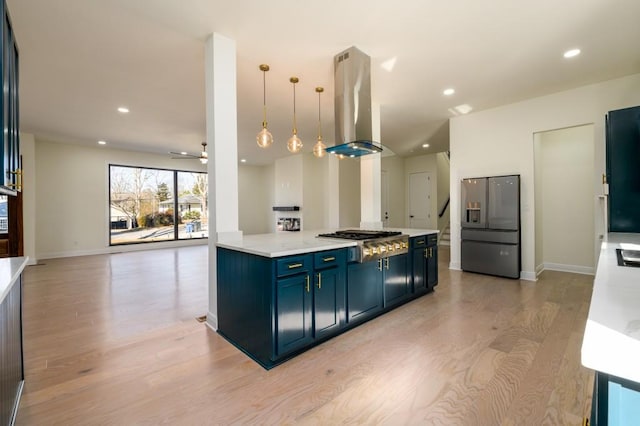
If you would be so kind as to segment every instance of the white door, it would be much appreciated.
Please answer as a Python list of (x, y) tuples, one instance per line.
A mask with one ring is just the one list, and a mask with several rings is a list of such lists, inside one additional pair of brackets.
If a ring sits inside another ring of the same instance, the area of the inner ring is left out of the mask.
[(381, 171), (381, 219), (385, 228), (389, 225), (389, 212), (388, 195), (389, 190), (388, 185), (388, 177), (386, 171)]
[(422, 172), (409, 174), (409, 227), (427, 229), (432, 227), (431, 212), (431, 174), (427, 172)]

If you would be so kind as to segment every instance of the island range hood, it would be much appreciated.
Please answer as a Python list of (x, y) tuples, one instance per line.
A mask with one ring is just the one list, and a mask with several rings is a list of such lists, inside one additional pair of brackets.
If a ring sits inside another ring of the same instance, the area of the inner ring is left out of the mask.
[(336, 146), (326, 147), (326, 152), (349, 157), (358, 157), (369, 154), (382, 152), (382, 145), (372, 140), (371, 86), (371, 62), (370, 57), (355, 47), (351, 47), (334, 57), (334, 84), (335, 102)]

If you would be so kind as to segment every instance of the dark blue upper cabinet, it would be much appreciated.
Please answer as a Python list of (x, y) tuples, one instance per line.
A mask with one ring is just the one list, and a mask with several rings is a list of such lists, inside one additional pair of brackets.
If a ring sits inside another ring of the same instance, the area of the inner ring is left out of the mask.
[(625, 232), (640, 233), (640, 177), (640, 106), (608, 112), (606, 123), (607, 127), (606, 152), (607, 180), (609, 184), (609, 232)]
[(3, 131), (2, 144), (0, 148), (0, 163), (2, 167), (0, 174), (0, 193), (15, 195), (21, 188), (21, 167), (19, 121), (19, 79), (18, 50), (9, 15), (4, 0), (1, 7), (2, 30), (0, 34), (2, 50), (0, 56), (1, 64), (0, 69), (3, 92), (3, 100), (0, 104), (2, 109), (0, 116)]

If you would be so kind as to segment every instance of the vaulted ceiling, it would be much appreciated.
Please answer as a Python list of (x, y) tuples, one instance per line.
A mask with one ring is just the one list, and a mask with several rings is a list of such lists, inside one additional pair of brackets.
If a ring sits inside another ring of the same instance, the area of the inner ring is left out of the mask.
[[(322, 105), (323, 133), (328, 144), (333, 144), (333, 56), (352, 45), (371, 56), (373, 100), (381, 106), (381, 142), (399, 155), (407, 156), (448, 149), (448, 120), (459, 113), (454, 107), (467, 104), (475, 111), (635, 73), (640, 72), (640, 2), (636, 0), (540, 0), (533, 2), (485, 0), (420, 0), (395, 2), (387, 0), (308, 1), (126, 0), (7, 0), (20, 51), (20, 99), (22, 130), (50, 140), (92, 145), (104, 139), (113, 147), (167, 154), (171, 150), (198, 151), (205, 134), (204, 41), (214, 31), (237, 41), (238, 153), (250, 164), (264, 164), (289, 154), (284, 145), (291, 132), (292, 100), (291, 75), (301, 79), (295, 91), (299, 133), (308, 152), (316, 139), (318, 101), (315, 86), (323, 86)], [(272, 66), (267, 76), (267, 100), (269, 127), (277, 142), (268, 150), (259, 149), (254, 141), (262, 120), (262, 74), (257, 67), (263, 62)], [(566, 60), (562, 53), (571, 48), (581, 48), (581, 55)], [(128, 115), (116, 112), (119, 105), (130, 108)], [(453, 96), (442, 95), (445, 88), (455, 88)]]

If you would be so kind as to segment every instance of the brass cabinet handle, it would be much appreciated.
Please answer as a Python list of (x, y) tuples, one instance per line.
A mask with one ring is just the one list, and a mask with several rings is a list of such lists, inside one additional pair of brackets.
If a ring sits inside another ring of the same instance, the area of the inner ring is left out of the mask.
[(378, 270), (380, 271), (384, 270), (382, 268), (382, 259), (378, 259)]
[(308, 275), (306, 275), (305, 279), (306, 283), (305, 287), (308, 294), (310, 291), (310, 276)]
[(303, 266), (303, 264), (301, 263), (293, 263), (295, 264), (290, 264), (288, 265), (288, 269), (293, 269), (298, 268)]
[(318, 281), (317, 285), (318, 289), (321, 289), (321, 273), (317, 273)]
[(324, 262), (328, 262), (336, 260), (335, 259), (335, 257), (324, 257), (323, 260)]
[(389, 257), (385, 258), (385, 269), (389, 270), (389, 258), (387, 258)]
[(427, 260), (429, 257), (428, 250), (426, 247), (424, 250), (424, 256)]
[(416, 242), (416, 245), (424, 245), (425, 243), (425, 241), (424, 240), (420, 240)]

